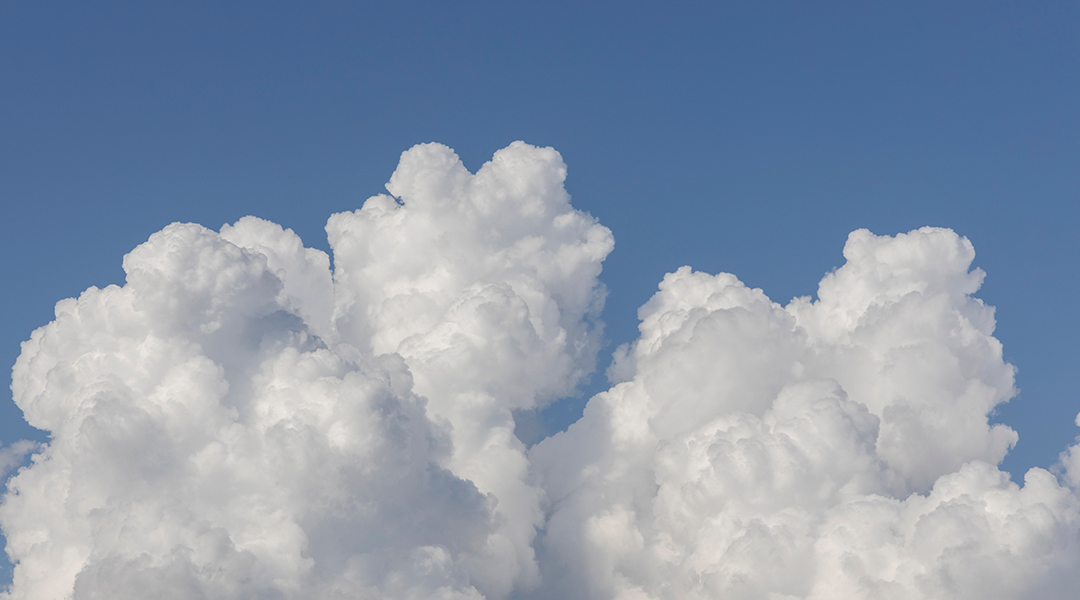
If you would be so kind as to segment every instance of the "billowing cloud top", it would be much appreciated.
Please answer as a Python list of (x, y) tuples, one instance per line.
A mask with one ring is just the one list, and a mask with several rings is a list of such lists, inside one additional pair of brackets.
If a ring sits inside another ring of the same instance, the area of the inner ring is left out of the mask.
[(1018, 438), (1010, 428), (987, 421), (992, 408), (1014, 396), (1014, 372), (993, 335), (994, 311), (972, 296), (983, 281), (970, 243), (949, 230), (926, 228), (890, 238), (856, 230), (844, 249), (845, 265), (823, 278), (816, 301), (799, 297), (783, 307), (730, 275), (677, 270), (639, 312), (641, 337), (618, 350), (608, 374), (614, 386), (590, 400), (580, 421), (528, 450), (514, 435), (514, 411), (539, 407), (572, 391), (594, 367), (600, 343), (601, 263), (614, 246), (610, 231), (570, 205), (559, 153), (517, 142), (471, 175), (450, 148), (430, 143), (405, 152), (383, 195), (372, 197), (358, 211), (333, 215), (326, 226), (334, 260), (273, 223), (249, 216), (216, 232), (193, 224), (172, 224), (124, 257), (127, 282), (57, 303), (56, 320), (34, 332), (13, 369), (13, 396), (31, 424), (51, 434), (42, 448), (21, 443), (2, 450), (5, 465), (33, 448), (32, 462), (9, 481), (0, 516), (16, 571), (6, 598), (36, 600), (76, 598), (559, 598), (638, 599), (1065, 598), (1080, 582), (1080, 445), (1063, 452), (1058, 476), (1033, 468), (1019, 487), (995, 467)]

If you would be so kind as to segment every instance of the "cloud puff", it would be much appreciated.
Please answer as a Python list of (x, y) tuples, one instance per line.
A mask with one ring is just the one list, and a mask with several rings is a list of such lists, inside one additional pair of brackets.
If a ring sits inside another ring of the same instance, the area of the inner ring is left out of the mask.
[(537, 479), (548, 493), (545, 580), (557, 584), (557, 596), (571, 598), (1044, 598), (1046, 590), (1065, 590), (1075, 582), (1080, 514), (1076, 495), (1043, 469), (1030, 470), (1021, 489), (995, 467), (1018, 437), (1009, 427), (988, 424), (989, 411), (1014, 395), (1013, 367), (1003, 362), (991, 308), (972, 297), (984, 274), (969, 270), (974, 254), (970, 243), (949, 230), (926, 228), (893, 237), (880, 237), (863, 230), (852, 233), (845, 248), (846, 264), (822, 280), (817, 301), (799, 297), (784, 308), (728, 274), (712, 276), (684, 268), (665, 277), (656, 295), (640, 309), (640, 339), (619, 352), (611, 376), (625, 381), (591, 399), (580, 422), (537, 445), (530, 453)]
[(405, 153), (388, 187), (401, 201), (378, 195), (354, 213), (334, 215), (327, 226), (336, 264), (275, 224), (249, 217), (216, 233), (196, 225), (171, 224), (124, 258), (127, 282), (58, 303), (55, 321), (33, 333), (13, 371), (15, 399), (32, 425), (50, 432), (51, 440), (11, 482), (0, 516), (16, 571), (10, 598), (239, 598), (459, 598), (506, 597), (512, 589), (539, 583), (531, 542), (542, 518), (540, 490), (528, 484), (525, 448), (513, 435), (512, 409), (535, 407), (571, 390), (595, 363), (603, 292), (596, 276), (613, 243), (610, 232), (570, 206), (562, 185), (566, 169), (556, 151), (516, 144), (502, 151), (473, 176), (447, 147), (422, 145)]
[[(127, 285), (90, 290), (57, 306), (57, 321), (35, 332), (15, 367), (14, 392), (31, 425), (50, 431), (51, 443), (12, 481), (0, 515), (16, 567), (12, 598), (108, 597), (290, 597), (361, 593), (367, 589), (465, 598), (479, 595), (468, 582), (466, 557), (482, 552), (495, 501), (438, 464), (451, 448), (447, 434), (425, 415), (424, 401), (411, 391), (411, 378), (401, 358), (331, 350), (287, 305), (287, 289), (262, 255), (247, 251), (196, 225), (172, 225), (126, 256)], [(429, 575), (421, 580), (410, 575), (418, 568)]]
[(0, 452), (0, 467), (11, 469), (31, 450), (31, 462), (10, 479), (0, 518), (16, 571), (7, 598), (489, 598), (1012, 598), (1063, 597), (1076, 587), (1080, 563), (1080, 444), (1064, 451), (1058, 473), (1033, 468), (1020, 488), (995, 467), (1018, 438), (1009, 427), (989, 424), (990, 411), (1015, 395), (1014, 374), (993, 334), (994, 311), (973, 296), (982, 282), (970, 242), (948, 230), (927, 228), (891, 237), (856, 230), (843, 250), (847, 263), (822, 279), (816, 300), (798, 298), (783, 307), (728, 274), (711, 275), (680, 268), (641, 309), (639, 340), (616, 351), (609, 390), (591, 398), (580, 421), (528, 450), (515, 436), (514, 416), (569, 394), (594, 367), (602, 336), (600, 267), (614, 243), (610, 231), (570, 205), (563, 183), (567, 171), (557, 151), (518, 143), (500, 151), (474, 175), (444, 145), (424, 144), (404, 153), (383, 194), (327, 222), (332, 258), (275, 224), (249, 216), (216, 232), (191, 224), (171, 224), (124, 258), (127, 282), (58, 302), (55, 321), (33, 332), (13, 370), (13, 396), (31, 424), (50, 433), (48, 445), (15, 444)]
[(597, 320), (606, 293), (598, 280), (602, 261), (613, 248), (612, 233), (587, 215), (573, 209), (562, 184), (567, 171), (558, 153), (517, 142), (498, 152), (473, 176), (450, 149), (437, 144), (420, 145), (405, 153), (387, 187), (392, 195), (371, 197), (359, 211), (332, 215), (326, 227), (334, 256), (337, 302), (334, 322), (340, 335), (365, 351), (402, 355), (416, 381), (415, 390), (427, 399), (430, 414), (449, 423), (453, 448), (446, 466), (498, 500), (499, 528), (489, 539), (482, 572), (486, 587), (499, 597), (509, 594), (514, 584), (536, 585), (539, 578), (531, 542), (542, 524), (541, 490), (527, 483), (528, 463), (523, 444), (514, 435), (513, 409), (532, 409), (572, 391), (581, 378), (593, 370), (601, 336)]

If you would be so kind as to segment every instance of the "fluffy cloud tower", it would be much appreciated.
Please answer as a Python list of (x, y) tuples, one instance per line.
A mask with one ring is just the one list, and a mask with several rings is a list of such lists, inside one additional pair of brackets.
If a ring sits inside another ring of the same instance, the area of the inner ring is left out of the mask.
[(639, 311), (641, 337), (619, 351), (608, 374), (614, 386), (590, 400), (581, 421), (527, 450), (514, 434), (514, 411), (534, 409), (571, 392), (594, 367), (600, 343), (601, 263), (614, 246), (610, 231), (570, 206), (559, 153), (515, 142), (471, 175), (449, 148), (429, 143), (407, 151), (383, 194), (327, 222), (333, 260), (275, 224), (249, 217), (215, 232), (197, 225), (171, 224), (125, 257), (126, 285), (92, 289), (56, 305), (56, 320), (34, 332), (13, 369), (13, 395), (29, 422), (51, 438), (9, 482), (0, 517), (16, 575), (6, 598), (36, 600), (75, 598), (737, 598), (1063, 598), (1080, 583), (1079, 449), (1064, 452), (1060, 476), (1033, 468), (1020, 488), (995, 467), (1017, 439), (1015, 431), (988, 422), (989, 411), (1015, 394), (1012, 371), (993, 336), (993, 310), (972, 296), (982, 282), (970, 243), (948, 230), (928, 228), (888, 238), (856, 231), (845, 246), (846, 265), (823, 278), (816, 302), (802, 297), (782, 307), (729, 274), (708, 275), (685, 268), (666, 276), (655, 296)]

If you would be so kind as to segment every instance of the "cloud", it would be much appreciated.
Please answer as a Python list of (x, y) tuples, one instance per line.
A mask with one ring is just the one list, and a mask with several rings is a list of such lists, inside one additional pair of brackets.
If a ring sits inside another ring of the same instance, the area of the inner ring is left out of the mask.
[(14, 397), (32, 425), (50, 431), (51, 442), (10, 483), (0, 517), (16, 567), (12, 598), (109, 597), (352, 597), (451, 598), (506, 597), (513, 588), (539, 584), (531, 542), (542, 519), (541, 490), (528, 484), (525, 448), (513, 435), (512, 409), (533, 408), (570, 391), (595, 365), (603, 291), (596, 277), (613, 243), (610, 231), (571, 207), (562, 184), (566, 170), (556, 151), (516, 144), (500, 152), (473, 176), (449, 149), (432, 143), (406, 152), (388, 187), (399, 199), (377, 195), (354, 213), (334, 215), (327, 226), (336, 264), (277, 225), (248, 216), (216, 233), (196, 225), (172, 224), (125, 257), (126, 285), (88, 291), (58, 304), (55, 321), (33, 333), (14, 368)]
[(8, 471), (32, 450), (31, 462), (10, 479), (0, 514), (15, 572), (8, 598), (534, 598), (1015, 598), (1060, 596), (1078, 583), (1080, 445), (1065, 450), (1056, 476), (1033, 468), (1020, 488), (995, 467), (1018, 437), (986, 416), (1015, 394), (1014, 374), (993, 334), (994, 311), (973, 296), (982, 281), (970, 242), (949, 230), (926, 228), (890, 238), (856, 230), (845, 247), (846, 264), (822, 279), (817, 300), (798, 298), (783, 307), (729, 274), (709, 275), (685, 267), (665, 277), (654, 297), (640, 309), (640, 339), (619, 349), (608, 373), (614, 386), (590, 400), (580, 421), (528, 450), (515, 435), (515, 417), (571, 393), (595, 367), (602, 336), (600, 264), (613, 248), (612, 232), (570, 205), (560, 154), (518, 142), (500, 151), (474, 175), (444, 145), (424, 144), (405, 152), (383, 195), (369, 198), (359, 210), (331, 216), (326, 228), (334, 259), (275, 224), (249, 216), (216, 232), (193, 224), (172, 224), (124, 257), (127, 282), (59, 302), (54, 321), (34, 332), (13, 369), (13, 396), (31, 425), (49, 431), (49, 444), (16, 443), (0, 453)]
[(854, 231), (845, 248), (846, 264), (822, 280), (816, 301), (801, 297), (782, 307), (727, 273), (714, 276), (683, 268), (665, 277), (658, 292), (639, 310), (641, 335), (632, 347), (621, 349), (612, 370), (623, 382), (590, 400), (580, 421), (530, 451), (536, 478), (548, 493), (545, 580), (558, 586), (555, 596), (571, 598), (1046, 598), (1045, 590), (1063, 590), (1076, 583), (1080, 502), (1046, 470), (1031, 469), (1021, 489), (995, 467), (1018, 438), (1009, 427), (988, 424), (987, 414), (1014, 395), (1014, 368), (1002, 360), (1001, 345), (993, 337), (993, 310), (974, 297), (984, 274), (969, 267), (974, 255), (970, 242), (945, 229), (926, 228), (893, 237)]

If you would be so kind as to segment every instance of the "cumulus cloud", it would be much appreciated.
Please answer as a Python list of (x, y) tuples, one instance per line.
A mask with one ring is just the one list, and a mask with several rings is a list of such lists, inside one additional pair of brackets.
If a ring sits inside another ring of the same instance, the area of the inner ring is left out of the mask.
[(1033, 468), (1019, 487), (995, 467), (1018, 438), (1010, 428), (988, 422), (992, 409), (1015, 395), (1014, 374), (993, 334), (994, 311), (973, 296), (983, 281), (970, 243), (949, 230), (927, 228), (891, 237), (855, 231), (844, 249), (845, 264), (822, 280), (816, 299), (798, 298), (783, 307), (730, 274), (708, 275), (685, 267), (664, 277), (659, 290), (640, 310), (640, 338), (616, 351), (609, 390), (591, 398), (580, 421), (528, 450), (514, 434), (514, 416), (571, 393), (594, 368), (602, 337), (600, 268), (613, 246), (612, 232), (571, 206), (559, 153), (518, 142), (500, 151), (474, 175), (444, 146), (427, 143), (405, 152), (384, 193), (328, 220), (332, 256), (305, 246), (292, 230), (249, 216), (216, 232), (191, 223), (170, 225), (124, 257), (127, 282), (57, 303), (55, 321), (35, 331), (13, 369), (13, 396), (31, 425), (50, 432), (49, 444), (18, 443), (0, 451), (0, 467), (10, 470), (34, 454), (9, 482), (0, 517), (15, 571), (7, 598), (579, 598), (1057, 598), (1076, 585), (1080, 557), (1080, 445), (1064, 451), (1057, 474)]
[[(172, 225), (126, 256), (127, 285), (91, 290), (57, 305), (57, 320), (34, 333), (14, 369), (14, 394), (32, 426), (50, 431), (50, 444), (12, 480), (0, 515), (16, 567), (12, 598), (111, 597), (296, 597), (308, 593), (326, 597), (371, 589), (476, 598), (464, 561), (481, 552), (492, 521), (493, 500), (439, 465), (451, 446), (446, 431), (426, 417), (423, 399), (412, 393), (411, 376), (399, 356), (365, 356), (346, 347), (330, 349), (289, 306), (287, 290), (264, 256), (244, 249), (197, 225)], [(424, 580), (408, 575), (417, 568), (429, 574)]]
[[(709, 275), (683, 268), (665, 277), (654, 297), (640, 309), (640, 336), (631, 348), (622, 348), (611, 371), (621, 383), (591, 399), (580, 422), (537, 445), (530, 453), (537, 479), (548, 494), (545, 577), (566, 598), (1038, 598), (1075, 585), (1080, 514), (1076, 493), (1043, 469), (1031, 469), (1020, 488), (995, 467), (1018, 438), (1008, 426), (988, 424), (988, 413), (1015, 394), (1013, 367), (1002, 360), (1001, 344), (993, 337), (993, 310), (971, 296), (982, 282), (982, 271), (969, 269), (974, 253), (970, 243), (949, 230), (926, 228), (890, 238), (856, 230), (847, 241), (844, 266), (822, 279), (817, 301), (801, 297), (782, 307), (729, 274)], [(1070, 475), (1077, 463), (1069, 453)]]
[(473, 176), (447, 147), (431, 144), (406, 151), (387, 188), (397, 197), (375, 196), (354, 213), (334, 215), (327, 226), (335, 261), (275, 224), (249, 217), (215, 232), (196, 225), (172, 224), (125, 257), (126, 285), (95, 289), (57, 304), (55, 321), (33, 333), (14, 369), (13, 395), (32, 425), (50, 432), (51, 440), (11, 482), (0, 516), (16, 571), (11, 598), (280, 597), (496, 598), (539, 583), (532, 542), (542, 518), (542, 491), (528, 483), (525, 447), (513, 436), (513, 409), (536, 407), (570, 391), (592, 369), (600, 342), (600, 263), (613, 246), (611, 232), (571, 206), (563, 185), (566, 169), (556, 151), (517, 144), (501, 151)]

